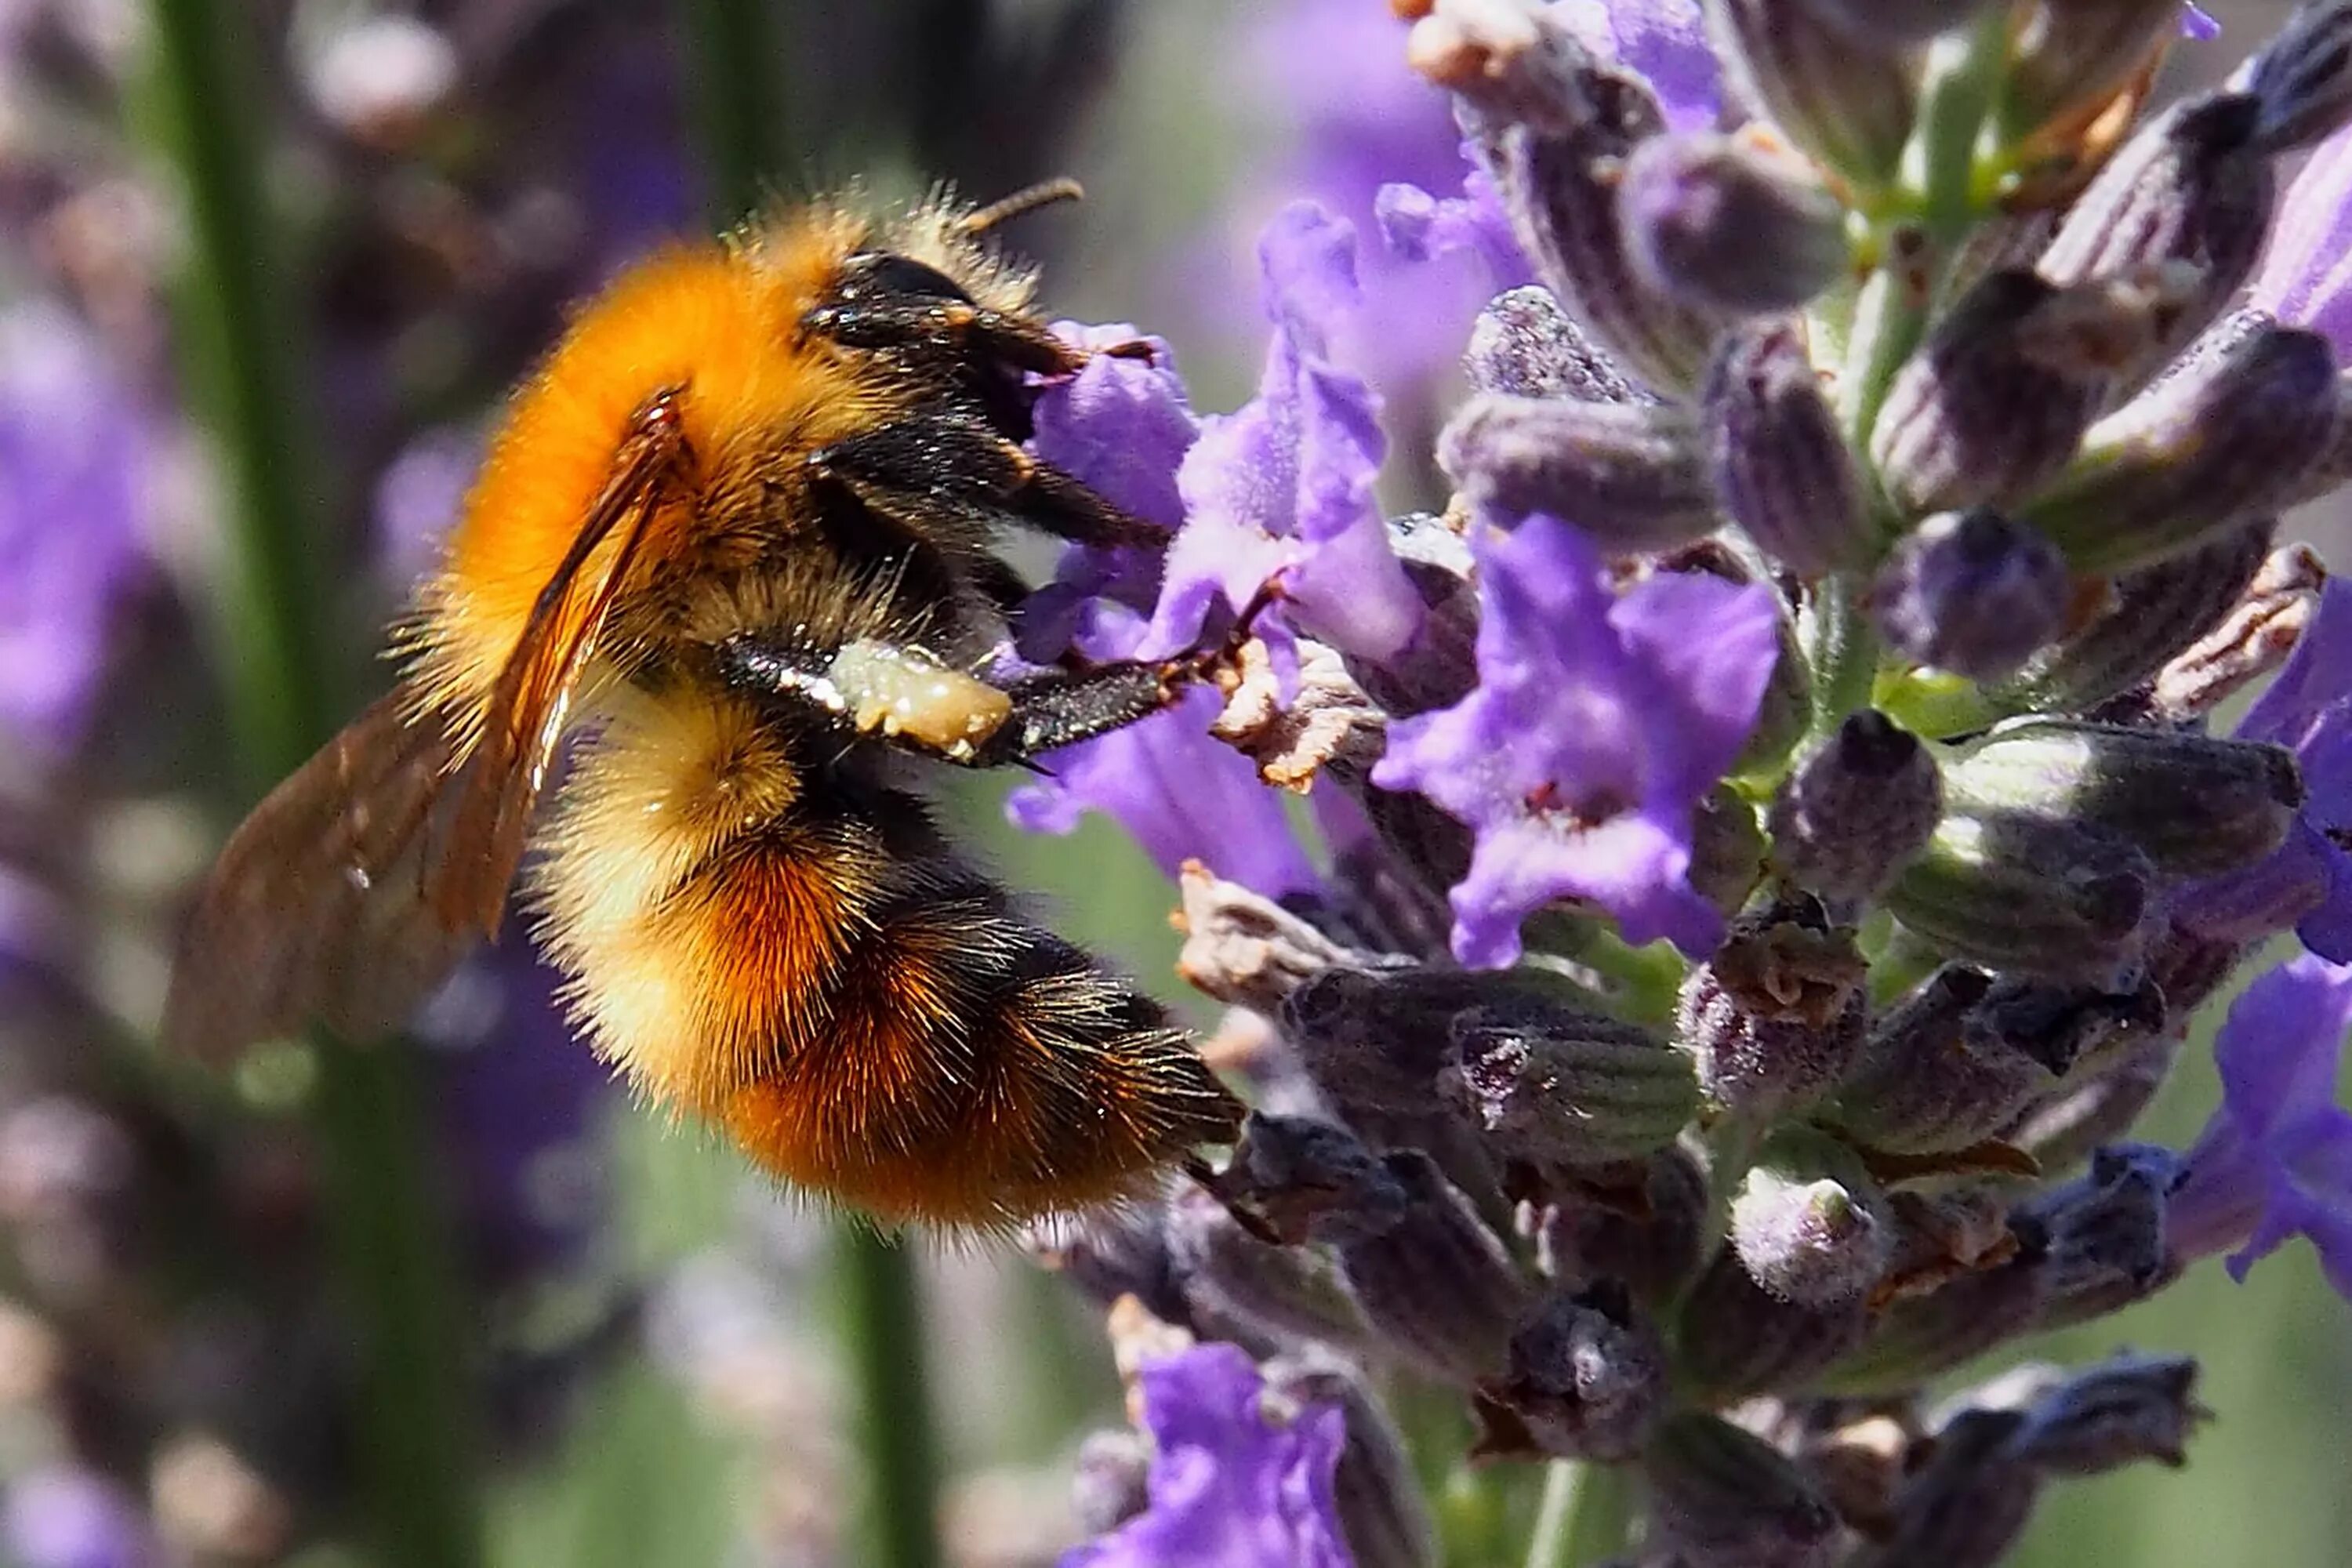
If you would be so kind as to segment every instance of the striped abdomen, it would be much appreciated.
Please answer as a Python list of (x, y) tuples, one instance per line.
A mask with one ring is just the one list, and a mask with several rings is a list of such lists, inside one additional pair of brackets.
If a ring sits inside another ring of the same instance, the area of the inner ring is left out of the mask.
[(726, 691), (672, 691), (657, 700), (632, 691), (575, 765), (532, 880), (549, 949), (572, 975), (574, 1005), (593, 1045), (650, 1098), (715, 1121), (772, 1172), (882, 1218), (990, 1226), (1131, 1194), (1200, 1142), (1231, 1139), (1240, 1110), (1160, 1009), (1066, 942), (1018, 918), (1002, 891), (952, 857), (918, 801), (869, 778), (855, 760), (833, 766), (838, 741), (800, 734)]

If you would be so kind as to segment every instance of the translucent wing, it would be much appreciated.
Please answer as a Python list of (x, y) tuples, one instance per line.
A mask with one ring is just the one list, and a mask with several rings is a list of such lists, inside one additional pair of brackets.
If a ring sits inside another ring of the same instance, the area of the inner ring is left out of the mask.
[[(319, 1020), (350, 1039), (369, 1039), (395, 1028), (480, 932), (495, 931), (579, 681), (683, 443), (667, 397), (655, 400), (616, 454), (614, 468), (570, 550), (544, 587), (488, 697), (480, 738), (462, 762), (449, 729), (403, 690), (380, 700), (261, 802), (233, 837), (200, 889), (175, 964), (163, 1030), (166, 1046), (214, 1059)], [(618, 531), (619, 544), (592, 569), (596, 545)]]

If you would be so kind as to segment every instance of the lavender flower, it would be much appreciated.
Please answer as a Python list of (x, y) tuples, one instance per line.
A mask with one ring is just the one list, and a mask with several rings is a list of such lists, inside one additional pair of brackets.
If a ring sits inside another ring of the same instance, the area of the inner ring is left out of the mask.
[(67, 1465), (51, 1465), (26, 1471), (9, 1481), (0, 1498), (0, 1537), (9, 1561), (25, 1568), (148, 1568), (165, 1560), (135, 1501), (117, 1484), (91, 1471)]
[(1345, 1419), (1337, 1407), (1310, 1405), (1284, 1420), (1272, 1418), (1264, 1406), (1265, 1381), (1245, 1352), (1229, 1344), (1202, 1344), (1144, 1364), (1138, 1374), (1143, 1423), (1154, 1444), (1146, 1510), (1103, 1538), (1064, 1555), (1060, 1568), (1184, 1568), (1213, 1563), (1223, 1568), (1351, 1568), (1331, 1487), (1347, 1436)]
[(1777, 651), (1776, 618), (1767, 593), (1705, 576), (1658, 575), (1620, 598), (1610, 594), (1598, 555), (1566, 524), (1536, 516), (1507, 535), (1488, 529), (1475, 538), (1486, 608), (1478, 638), (1479, 688), (1455, 707), (1391, 726), (1389, 754), (1373, 773), (1381, 788), (1420, 791), (1478, 833), (1470, 873), (1454, 890), (1454, 953), (1463, 963), (1491, 968), (1517, 961), (1520, 920), (1542, 904), (1573, 894), (1609, 910), (1633, 942), (1665, 937), (1693, 954), (1711, 949), (1723, 916), (1690, 887), (1692, 813), (1699, 798), (1738, 752), (1756, 715)]
[(2188, 1154), (2188, 1168), (2168, 1207), (2168, 1236), (2177, 1257), (2190, 1258), (2232, 1248), (2226, 1263), (2236, 1279), (2295, 1235), (2308, 1238), (2335, 1289), (2352, 1300), (2352, 1112), (2336, 1104), (2335, 1089), (2341, 1055), (2352, 1025), (2352, 969), (2305, 954), (2259, 978), (2233, 1005), (2215, 1047), (2221, 1072), (2224, 1101)]

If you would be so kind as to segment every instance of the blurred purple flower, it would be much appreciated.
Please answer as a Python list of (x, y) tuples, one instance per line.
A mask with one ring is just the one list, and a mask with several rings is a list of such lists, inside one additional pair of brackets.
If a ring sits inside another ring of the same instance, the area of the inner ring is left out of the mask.
[(1338, 1407), (1312, 1405), (1284, 1423), (1270, 1419), (1262, 1405), (1263, 1378), (1245, 1352), (1230, 1344), (1207, 1342), (1147, 1364), (1139, 1371), (1144, 1424), (1154, 1442), (1147, 1510), (1102, 1538), (1064, 1555), (1063, 1568), (1350, 1568), (1337, 1515), (1332, 1479), (1346, 1437), (1344, 1415)]
[(2285, 324), (2316, 331), (2330, 340), (2339, 361), (2352, 360), (2352, 126), (2327, 138), (2312, 154), (2283, 197), (2262, 263), (2249, 289), (2248, 304), (2270, 312)]
[(104, 672), (109, 630), (116, 600), (142, 563), (142, 524), (149, 433), (147, 419), (89, 329), (56, 304), (31, 301), (0, 311), (0, 738), (55, 753), (70, 749), (80, 738)]
[(1720, 65), (1709, 42), (1700, 0), (1559, 0), (1557, 8), (1578, 40), (1598, 57), (1641, 74), (1654, 88), (1671, 130), (1704, 129), (1713, 126), (1721, 116), (1722, 76)]
[(573, 1037), (558, 998), (559, 976), (542, 963), (520, 932), (510, 929), (499, 943), (474, 955), (430, 998), (416, 1020), (416, 1034), (435, 1049), (435, 1100), (454, 1191), (460, 1195), (462, 1227), (478, 1278), (493, 1286), (511, 1285), (568, 1259), (592, 1233), (600, 1210), (594, 1160), (597, 1112), (613, 1092), (608, 1071)]
[(2221, 24), (2196, 3), (2186, 3), (2182, 23), (2182, 35), (2194, 41), (2210, 41), (2219, 37), (2221, 31)]
[(1473, 967), (1501, 967), (1517, 960), (1521, 919), (1544, 904), (1573, 894), (1606, 908), (1632, 943), (1666, 937), (1693, 956), (1712, 951), (1723, 917), (1688, 885), (1694, 807), (1734, 760), (1752, 726), (1777, 653), (1776, 615), (1769, 590), (1695, 574), (1659, 574), (1616, 597), (1592, 544), (1563, 522), (1535, 515), (1512, 533), (1483, 529), (1475, 540), (1484, 610), (1476, 644), (1480, 686), (1454, 708), (1391, 724), (1387, 754), (1371, 775), (1383, 789), (1418, 791), (1476, 831), (1472, 868), (1453, 891), (1454, 956)]
[(438, 426), (421, 433), (398, 453), (377, 479), (373, 500), (374, 541), (385, 581), (403, 589), (431, 569), (438, 560), (442, 537), (455, 521), (481, 461), (482, 443), (474, 431)]
[(2248, 711), (2236, 731), (2239, 739), (2280, 744), (2295, 753), (2306, 796), (2284, 845), (2269, 858), (2251, 868), (2185, 888), (2176, 901), (2181, 921), (2195, 930), (2224, 930), (2241, 910), (2275, 908), (2300, 916), (2294, 928), (2309, 951), (2333, 963), (2352, 962), (2352, 584), (2333, 578), (2324, 586), (2317, 610), (2279, 676)]
[(2340, 1059), (2352, 1020), (2352, 969), (2303, 954), (2258, 978), (2234, 1004), (2215, 1044), (2224, 1100), (2188, 1155), (2187, 1172), (2168, 1211), (2168, 1241), (2178, 1257), (2196, 1258), (2235, 1247), (2226, 1265), (2241, 1281), (2252, 1264), (2297, 1234), (2310, 1239), (2336, 1292), (2352, 1300), (2352, 1113), (2336, 1105), (2335, 1094)]
[(1163, 657), (1194, 644), (1217, 597), (1237, 612), (1276, 574), (1299, 622), (1337, 648), (1377, 661), (1402, 651), (1419, 628), (1423, 607), (1391, 549), (1372, 489), (1385, 448), (1377, 398), (1360, 378), (1339, 369), (1328, 357), (1328, 334), (1360, 304), (1354, 227), (1310, 203), (1295, 203), (1277, 215), (1260, 242), (1264, 310), (1276, 329), (1255, 399), (1233, 415), (1209, 417), (1176, 476), (1186, 521), (1169, 551), (1165, 583), (1145, 647), (1148, 657)]
[(142, 1568), (162, 1561), (146, 1522), (132, 1499), (119, 1485), (80, 1467), (55, 1463), (26, 1471), (9, 1481), (0, 1510), (0, 1543), (5, 1543), (5, 1560), (18, 1568)]

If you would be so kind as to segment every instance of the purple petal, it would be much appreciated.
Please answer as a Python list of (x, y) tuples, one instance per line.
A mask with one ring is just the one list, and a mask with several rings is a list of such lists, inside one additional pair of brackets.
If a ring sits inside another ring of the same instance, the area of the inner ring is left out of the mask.
[(1658, 98), (1671, 130), (1703, 129), (1716, 125), (1721, 115), (1722, 71), (1709, 43), (1700, 0), (1562, 0), (1558, 8), (1580, 42), (1601, 58), (1634, 70), (1649, 81)]
[(1345, 1440), (1344, 1415), (1333, 1406), (1311, 1406), (1278, 1426), (1262, 1409), (1263, 1382), (1245, 1352), (1229, 1344), (1209, 1342), (1144, 1365), (1139, 1374), (1144, 1422), (1154, 1443), (1147, 1511), (1101, 1539), (1064, 1556), (1061, 1568), (1348, 1568), (1351, 1561), (1339, 1525), (1331, 1480)]
[(1056, 334), (1084, 349), (1099, 350), (1140, 342), (1153, 350), (1150, 360), (1097, 352), (1076, 375), (1047, 384), (1040, 390), (1034, 411), (1035, 453), (1135, 516), (1173, 531), (1183, 520), (1183, 507), (1173, 482), (1178, 465), (1200, 432), (1168, 344), (1122, 325), (1090, 327), (1063, 321), (1053, 328)]
[(2184, 4), (2181, 28), (2182, 36), (2193, 41), (2202, 42), (2210, 41), (2219, 37), (2221, 31), (2221, 24), (2200, 5), (2190, 3)]
[(1698, 956), (1720, 936), (1721, 915), (1688, 886), (1693, 807), (1735, 758), (1752, 725), (1778, 650), (1778, 616), (1769, 590), (1701, 575), (1662, 574), (1613, 597), (1594, 548), (1567, 524), (1538, 515), (1509, 534), (1483, 530), (1475, 540), (1484, 611), (1476, 647), (1480, 685), (1453, 708), (1391, 724), (1387, 753), (1372, 773), (1381, 788), (1419, 791), (1476, 833), (1471, 870), (1453, 891), (1455, 956), (1468, 965), (1496, 967), (1518, 957), (1517, 925), (1532, 910), (1564, 896), (1582, 897), (1607, 910), (1634, 943), (1663, 938)]
[(2184, 1258), (2235, 1247), (2228, 1264), (2235, 1277), (2297, 1234), (2313, 1241), (2333, 1284), (2352, 1300), (2352, 1115), (2335, 1102), (2335, 1085), (2347, 1030), (2352, 1030), (2352, 969), (2305, 954), (2261, 976), (2234, 1004), (2215, 1046), (2224, 1100), (2189, 1155), (2186, 1177), (2172, 1199), (2168, 1219), (2172, 1245)]
[(2262, 263), (2249, 289), (2248, 303), (2275, 315), (2284, 323), (2316, 331), (2330, 340), (2340, 361), (2352, 357), (2352, 126), (2328, 136), (2312, 154), (2284, 195)]

